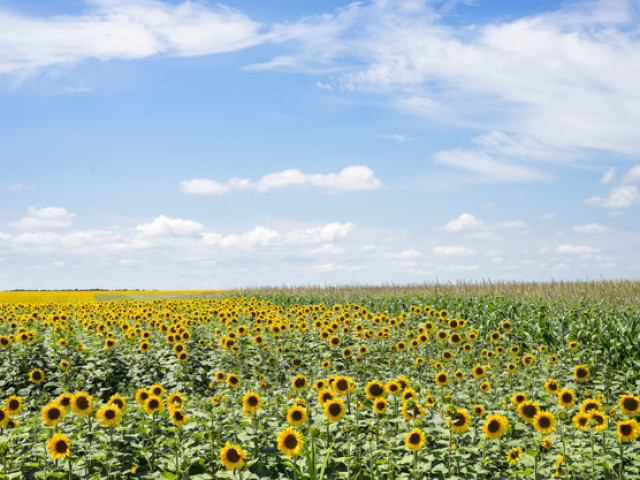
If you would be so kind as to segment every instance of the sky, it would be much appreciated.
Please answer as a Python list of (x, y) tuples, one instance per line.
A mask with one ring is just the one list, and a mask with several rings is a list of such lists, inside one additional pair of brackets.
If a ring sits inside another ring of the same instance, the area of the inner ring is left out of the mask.
[(356, 2), (333, 0), (228, 0), (224, 2), (171, 0), (0, 0), (0, 289), (213, 289), (306, 285), (355, 285), (476, 281), (560, 281), (640, 278), (640, 1), (365, 0)]

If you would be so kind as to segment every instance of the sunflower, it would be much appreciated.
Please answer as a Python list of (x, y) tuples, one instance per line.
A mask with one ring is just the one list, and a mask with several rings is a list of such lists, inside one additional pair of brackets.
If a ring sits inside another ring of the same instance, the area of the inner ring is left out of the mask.
[(163, 397), (165, 393), (165, 389), (162, 385), (158, 384), (154, 385), (148, 389), (149, 394), (156, 397), (161, 398)]
[(590, 374), (589, 368), (585, 365), (579, 365), (575, 367), (574, 372), (574, 379), (579, 382), (584, 382), (589, 378)]
[(105, 340), (105, 344), (104, 345), (106, 349), (112, 349), (115, 347), (116, 343), (115, 339), (109, 338)]
[(232, 388), (236, 388), (240, 381), (240, 379), (237, 375), (233, 374), (229, 374), (227, 377), (227, 385)]
[(466, 409), (458, 408), (455, 413), (452, 414), (450, 419), (449, 424), (453, 433), (460, 434), (464, 433), (470, 428), (471, 422), (471, 417), (468, 413)]
[(515, 405), (519, 405), (527, 400), (526, 394), (522, 393), (523, 392), (519, 392), (515, 394), (514, 394), (512, 398), (512, 403)]
[(235, 445), (231, 445), (228, 441), (225, 446), (221, 450), (220, 455), (221, 463), (229, 470), (234, 470), (242, 468), (245, 462), (247, 455), (246, 451), (242, 450), (239, 446)]
[(537, 431), (543, 434), (548, 434), (552, 433), (555, 429), (556, 424), (555, 417), (552, 413), (544, 411), (540, 411), (534, 418), (532, 422), (533, 425), (536, 430)]
[(634, 419), (630, 420), (622, 421), (617, 422), (617, 433), (618, 437), (621, 442), (631, 442), (637, 438), (640, 430), (637, 421)]
[(465, 375), (463, 371), (459, 370), (456, 370), (453, 375), (458, 381), (462, 381), (465, 379)]
[(397, 377), (396, 381), (399, 385), (402, 391), (410, 387), (410, 383), (409, 379), (404, 376), (400, 376), (398, 377)]
[(92, 396), (85, 392), (78, 392), (73, 395), (71, 399), (71, 407), (74, 412), (75, 413), (80, 416), (83, 416), (93, 411), (93, 400)]
[(421, 450), (424, 445), (426, 440), (426, 435), (421, 429), (417, 428), (407, 434), (405, 441), (405, 446), (415, 451)]
[(518, 405), (518, 413), (520, 417), (531, 424), (540, 411), (539, 404), (533, 401), (525, 401)]
[(548, 437), (544, 437), (541, 443), (541, 447), (545, 450), (548, 451), (551, 449), (552, 445), (552, 440)]
[(387, 400), (383, 397), (378, 397), (373, 403), (373, 409), (376, 413), (380, 414), (384, 413), (387, 409), (388, 408), (388, 404)]
[(570, 341), (568, 345), (568, 348), (573, 351), (574, 351), (578, 348), (579, 344), (578, 342), (574, 341)]
[(225, 373), (221, 371), (217, 371), (215, 374), (215, 380), (218, 382), (223, 382), (225, 379)]
[(185, 351), (181, 351), (177, 356), (179, 362), (183, 363), (187, 361), (189, 357), (188, 353)]
[(60, 459), (65, 457), (69, 457), (71, 453), (71, 446), (69, 440), (67, 436), (63, 434), (55, 434), (50, 440), (47, 445), (47, 449), (50, 456), (54, 459)]
[(44, 422), (46, 426), (52, 426), (57, 424), (66, 417), (66, 414), (63, 407), (58, 404), (57, 402), (53, 402), (46, 406), (41, 410), (41, 417)]
[(505, 416), (497, 414), (488, 416), (482, 429), (485, 437), (489, 439), (497, 439), (503, 436), (506, 432), (508, 428), (509, 422)]
[(136, 401), (139, 405), (143, 405), (146, 401), (149, 398), (150, 394), (148, 390), (144, 388), (140, 388), (137, 392), (135, 396)]
[(294, 390), (296, 391), (300, 391), (306, 388), (308, 384), (308, 382), (307, 378), (303, 375), (297, 375), (293, 380), (291, 385)]
[(569, 389), (562, 389), (558, 394), (558, 404), (563, 407), (568, 409), (574, 406), (576, 402), (576, 395), (574, 391)]
[(517, 369), (517, 365), (516, 365), (513, 363), (508, 363), (507, 366), (507, 371), (511, 373), (515, 371)]
[(629, 393), (630, 394), (622, 395), (618, 402), (621, 411), (626, 415), (631, 416), (637, 416), (640, 412), (640, 398), (637, 397)]
[(146, 413), (152, 415), (160, 411), (164, 408), (164, 404), (162, 399), (158, 397), (154, 396), (149, 396), (144, 404), (144, 409)]
[(575, 427), (581, 430), (585, 430), (587, 427), (590, 419), (590, 415), (582, 412), (580, 412), (574, 416), (572, 420), (573, 422)]
[(473, 415), (476, 416), (480, 416), (484, 415), (485, 411), (485, 407), (482, 405), (475, 405), (473, 408)]
[(601, 431), (605, 430), (608, 424), (608, 417), (603, 413), (599, 411), (595, 410), (592, 410), (588, 413), (585, 414), (589, 415), (590, 424), (591, 422), (593, 424), (592, 429), (596, 431)]
[(449, 381), (449, 377), (447, 373), (443, 371), (440, 372), (435, 375), (435, 383), (440, 386), (444, 386), (448, 384)]
[(260, 409), (262, 404), (262, 400), (258, 394), (254, 392), (248, 392), (244, 394), (242, 401), (243, 405), (243, 410), (249, 411), (253, 413)]
[(0, 428), (3, 428), (8, 425), (8, 424), (10, 420), (10, 415), (8, 411), (1, 407), (0, 408)]
[(527, 354), (523, 356), (521, 360), (523, 365), (527, 367), (531, 366), (536, 364), (536, 360), (534, 356), (531, 354)]
[(37, 368), (35, 369), (29, 373), (29, 377), (30, 381), (37, 384), (43, 382), (44, 380), (44, 374), (42, 370)]
[(418, 396), (416, 391), (412, 388), (409, 388), (402, 392), (402, 399), (405, 403), (409, 401), (417, 399)]
[(65, 360), (61, 360), (59, 366), (61, 370), (66, 371), (70, 368), (70, 364), (69, 361)]
[(435, 400), (433, 396), (431, 395), (427, 395), (425, 399), (425, 406), (429, 408), (432, 408), (435, 404)]
[(443, 360), (447, 361), (453, 359), (455, 355), (450, 351), (448, 350), (444, 350), (441, 355), (443, 359)]
[(490, 388), (490, 382), (486, 381), (481, 383), (480, 387), (479, 387), (482, 392), (486, 393)]
[(19, 414), (22, 409), (23, 405), (22, 401), (22, 397), (18, 397), (14, 395), (5, 400), (6, 408), (7, 412), (11, 415)]
[(580, 407), (580, 411), (584, 413), (588, 413), (594, 410), (598, 411), (602, 411), (602, 404), (598, 400), (590, 398), (586, 398), (582, 403)]
[(472, 372), (473, 376), (478, 379), (483, 378), (486, 374), (486, 370), (485, 366), (477, 365), (473, 368)]
[(523, 452), (521, 447), (514, 447), (506, 454), (506, 458), (509, 463), (513, 464), (517, 464), (523, 456)]
[(406, 402), (403, 406), (402, 412), (404, 416), (407, 421), (418, 420), (423, 418), (425, 414), (425, 409), (420, 404), (412, 402)]
[(187, 421), (188, 417), (184, 413), (181, 408), (177, 407), (171, 408), (169, 412), (171, 420), (176, 426), (180, 427), (184, 425)]
[(327, 402), (335, 399), (336, 395), (333, 390), (329, 389), (330, 388), (326, 388), (322, 390), (321, 390), (318, 395), (318, 403), (324, 406), (325, 406)]
[(549, 379), (545, 384), (545, 390), (551, 395), (557, 395), (559, 390), (559, 385), (557, 381), (553, 379)]
[(333, 386), (334, 390), (340, 395), (343, 396), (352, 389), (352, 385), (351, 381), (348, 377), (340, 375), (336, 377)]
[(307, 409), (303, 407), (296, 404), (290, 408), (287, 413), (287, 421), (290, 425), (297, 426), (301, 425), (307, 421)]
[(104, 427), (111, 426), (117, 426), (121, 422), (122, 416), (122, 412), (117, 405), (103, 405), (98, 411), (96, 416), (99, 424)]
[(385, 394), (385, 388), (383, 384), (376, 381), (372, 381), (367, 384), (366, 389), (366, 394), (369, 399), (375, 399), (381, 397)]
[(328, 421), (332, 423), (338, 421), (342, 419), (345, 413), (345, 406), (343, 401), (339, 398), (335, 398), (325, 403), (325, 409), (324, 414)]
[(292, 428), (289, 427), (279, 433), (277, 439), (277, 447), (284, 455), (295, 456), (301, 452), (304, 442), (301, 434)]

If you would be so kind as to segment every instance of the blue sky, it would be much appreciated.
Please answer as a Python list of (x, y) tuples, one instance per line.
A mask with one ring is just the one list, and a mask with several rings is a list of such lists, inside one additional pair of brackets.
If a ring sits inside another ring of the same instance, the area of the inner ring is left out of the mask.
[(0, 0), (0, 288), (125, 288), (204, 289), (259, 286), (394, 283), (469, 280), (534, 281), (640, 277), (640, 86), (640, 1), (400, 1), (324, 2), (235, 0), (226, 3), (147, 0), (83, 0), (60, 2)]

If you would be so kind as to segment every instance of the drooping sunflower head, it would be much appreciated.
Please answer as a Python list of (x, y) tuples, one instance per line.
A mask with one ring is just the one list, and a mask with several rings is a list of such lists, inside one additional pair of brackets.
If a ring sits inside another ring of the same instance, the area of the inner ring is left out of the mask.
[(71, 446), (69, 440), (67, 436), (62, 434), (55, 434), (50, 440), (47, 445), (47, 449), (50, 456), (54, 459), (59, 459), (71, 456)]
[(592, 425), (592, 429), (596, 431), (600, 431), (605, 430), (608, 424), (608, 417), (602, 412), (596, 410), (592, 410), (588, 413), (586, 413), (589, 417), (590, 424)]
[(489, 391), (490, 389), (490, 382), (486, 381), (481, 383), (480, 387), (479, 387), (481, 391), (485, 393)]
[(80, 416), (83, 416), (93, 411), (93, 397), (85, 392), (78, 392), (73, 395), (71, 399), (71, 407), (74, 412), (75, 413)]
[(175, 425), (180, 427), (186, 424), (188, 418), (184, 413), (181, 408), (177, 407), (169, 409), (171, 420)]
[(417, 428), (408, 433), (405, 440), (405, 446), (410, 449), (416, 451), (422, 449), (426, 440), (426, 436), (422, 430)]
[(277, 442), (278, 449), (285, 455), (290, 456), (296, 456), (301, 452), (304, 442), (302, 435), (298, 432), (290, 427), (278, 433)]
[(552, 445), (552, 440), (548, 437), (544, 437), (541, 443), (541, 448), (542, 448), (547, 451), (548, 451), (551, 449)]
[(183, 406), (185, 403), (185, 399), (183, 395), (179, 392), (173, 392), (167, 396), (166, 402), (168, 406), (172, 405)]
[(318, 395), (318, 403), (324, 406), (325, 406), (327, 402), (332, 400), (336, 398), (336, 395), (333, 390), (329, 389), (330, 388), (326, 388), (322, 390), (321, 390)]

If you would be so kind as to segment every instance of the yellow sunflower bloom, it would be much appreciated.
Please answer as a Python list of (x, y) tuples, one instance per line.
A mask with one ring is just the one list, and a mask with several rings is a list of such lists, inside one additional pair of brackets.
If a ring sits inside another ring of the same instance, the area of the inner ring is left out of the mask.
[(52, 426), (57, 424), (66, 417), (66, 413), (63, 407), (56, 402), (54, 402), (44, 407), (41, 411), (41, 417), (44, 422), (46, 426)]
[(98, 423), (103, 427), (112, 426), (117, 426), (121, 422), (122, 416), (122, 412), (119, 407), (113, 404), (109, 404), (107, 405), (103, 405), (98, 411), (96, 415)]
[(295, 456), (301, 452), (304, 442), (302, 435), (295, 430), (289, 427), (278, 434), (277, 443), (278, 448), (284, 455)]
[(407, 434), (405, 441), (405, 446), (410, 449), (417, 451), (423, 448), (426, 440), (426, 436), (422, 430), (417, 428)]
[(221, 463), (229, 470), (234, 470), (241, 469), (244, 465), (247, 455), (246, 451), (242, 450), (239, 446), (235, 445), (231, 445), (228, 441), (225, 446), (221, 449), (220, 456)]
[(67, 436), (62, 434), (55, 434), (50, 440), (47, 445), (47, 449), (50, 456), (54, 459), (59, 459), (71, 456), (71, 446), (69, 440)]

